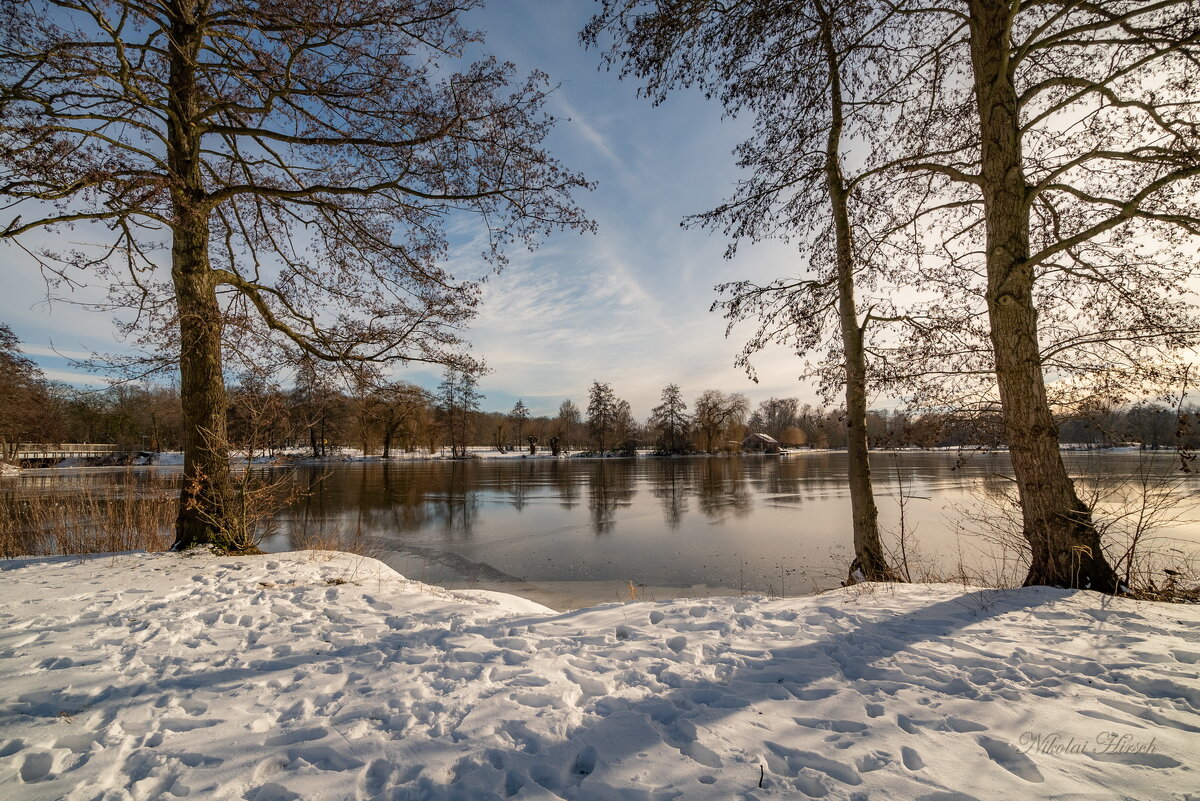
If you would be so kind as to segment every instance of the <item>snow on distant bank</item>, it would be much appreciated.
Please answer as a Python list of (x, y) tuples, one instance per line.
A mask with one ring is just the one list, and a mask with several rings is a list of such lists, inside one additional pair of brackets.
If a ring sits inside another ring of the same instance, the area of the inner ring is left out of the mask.
[(1125, 601), (1057, 590), (969, 591), (951, 585), (857, 588), (801, 599), (736, 598), (604, 606), (560, 614), (504, 594), (449, 592), (403, 579), (379, 562), (347, 555), (296, 553), (243, 558), (166, 554), (0, 561), (0, 797), (7, 799), (306, 799), (585, 799), (635, 801), (686, 799), (892, 799), (1123, 798), (1195, 801), (1200, 782), (1195, 754), (1200, 732), (1200, 609)]

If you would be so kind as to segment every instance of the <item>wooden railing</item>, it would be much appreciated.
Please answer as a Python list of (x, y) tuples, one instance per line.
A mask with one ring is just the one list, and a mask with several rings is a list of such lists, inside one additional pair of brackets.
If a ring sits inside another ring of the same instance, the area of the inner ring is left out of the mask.
[(21, 443), (10, 449), (11, 457), (15, 460), (41, 460), (73, 458), (83, 458), (115, 453), (123, 453), (129, 450), (115, 444), (87, 443)]

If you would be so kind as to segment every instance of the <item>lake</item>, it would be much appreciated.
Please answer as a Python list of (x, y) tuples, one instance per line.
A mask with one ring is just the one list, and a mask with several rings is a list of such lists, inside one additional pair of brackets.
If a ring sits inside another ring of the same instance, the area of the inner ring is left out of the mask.
[[(356, 462), (297, 467), (293, 477), (302, 497), (277, 516), (278, 532), (263, 543), (266, 550), (284, 550), (316, 539), (362, 547), (410, 578), (451, 588), (485, 588), (515, 593), (561, 609), (636, 597), (648, 599), (750, 593), (798, 595), (838, 586), (852, 557), (845, 453), (802, 452), (789, 455), (614, 459), (483, 459), (463, 461)], [(871, 455), (885, 544), (898, 555), (902, 546), (914, 577), (968, 575), (984, 581), (1019, 581), (1025, 571), (1019, 549), (1005, 540), (1020, 531), (1011, 501), (1011, 470), (1006, 454), (906, 451)], [(1097, 496), (1102, 513), (1141, 508), (1141, 498), (1170, 498), (1177, 525), (1159, 532), (1153, 547), (1162, 564), (1176, 565), (1200, 548), (1200, 475), (1180, 472), (1172, 453), (1115, 452), (1065, 453), (1084, 497)], [(127, 471), (28, 471), (18, 482), (48, 485), (113, 481)], [(1114, 528), (1114, 545), (1124, 536)]]

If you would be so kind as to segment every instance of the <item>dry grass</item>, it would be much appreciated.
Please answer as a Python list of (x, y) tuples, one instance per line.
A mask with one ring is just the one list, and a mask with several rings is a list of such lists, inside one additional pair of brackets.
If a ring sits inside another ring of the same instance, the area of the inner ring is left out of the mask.
[(361, 580), (360, 571), (368, 559), (384, 561), (390, 552), (376, 539), (364, 536), (359, 533), (351, 535), (338, 528), (330, 530), (299, 534), (293, 533), (290, 537), (291, 551), (308, 551), (310, 559), (317, 561), (332, 561), (339, 554), (350, 554), (359, 558), (349, 562), (341, 576), (326, 579), (326, 584), (337, 585), (350, 583), (357, 584)]
[(125, 482), (110, 486), (73, 488), (69, 491), (48, 492), (44, 489), (19, 487), (0, 495), (0, 555), (7, 557), (30, 555), (65, 555), (129, 551), (134, 550), (159, 551), (168, 549), (173, 537), (173, 529), (178, 510), (178, 484), (168, 477), (139, 484)]
[(387, 554), (387, 550), (375, 539), (358, 534), (350, 535), (338, 528), (316, 532), (292, 533), (290, 537), (291, 549), (295, 551), (311, 551), (315, 554), (327, 554), (331, 559), (334, 552), (344, 553), (381, 560)]

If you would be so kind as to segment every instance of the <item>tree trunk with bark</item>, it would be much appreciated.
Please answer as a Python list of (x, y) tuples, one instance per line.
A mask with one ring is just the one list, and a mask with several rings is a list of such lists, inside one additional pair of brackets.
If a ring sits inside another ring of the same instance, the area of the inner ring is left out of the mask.
[(1009, 448), (1022, 511), (1024, 534), (1031, 548), (1031, 565), (1025, 585), (1045, 584), (1110, 592), (1118, 588), (1118, 578), (1104, 557), (1090, 511), (1077, 495), (1061, 458), (1057, 430), (1048, 403), (1038, 341), (1038, 317), (1033, 295), (1035, 275), (1030, 263), (1029, 209), (1022, 161), (1018, 99), (1009, 62), (1012, 4), (1006, 0), (970, 0), (971, 53), (982, 147), (980, 182), (984, 201), (986, 228), (987, 303), (998, 387)]
[(392, 423), (385, 424), (382, 447), (382, 457), (385, 461), (390, 457), (390, 453), (393, 439), (397, 426)]
[(172, 5), (176, 16), (169, 45), (170, 59), (168, 131), (167, 153), (172, 185), (172, 275), (179, 319), (181, 396), (185, 435), (184, 479), (174, 547), (181, 550), (201, 542), (227, 546), (232, 493), (226, 425), (228, 404), (222, 366), (222, 315), (215, 291), (215, 280), (209, 264), (209, 206), (203, 185), (201, 143), (197, 110), (199, 93), (195, 70), (202, 39), (195, 2), (184, 1)]
[(869, 581), (900, 581), (900, 576), (888, 565), (882, 546), (870, 470), (866, 425), (867, 403), (867, 382), (863, 326), (859, 323), (855, 297), (853, 241), (849, 210), (849, 197), (840, 161), (840, 147), (844, 121), (839, 62), (833, 40), (833, 22), (819, 1), (815, 5), (821, 20), (821, 35), (829, 76), (831, 122), (826, 145), (825, 170), (835, 236), (838, 307), (845, 375), (848, 478), (852, 510), (853, 539), (855, 558), (850, 571), (852, 580), (857, 569)]

